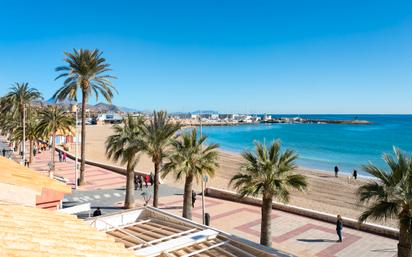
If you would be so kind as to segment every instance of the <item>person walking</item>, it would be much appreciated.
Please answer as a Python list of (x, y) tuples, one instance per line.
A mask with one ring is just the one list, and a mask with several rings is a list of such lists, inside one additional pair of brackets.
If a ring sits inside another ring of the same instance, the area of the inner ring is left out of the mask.
[(336, 230), (338, 237), (337, 243), (338, 242), (342, 242), (342, 235), (343, 223), (342, 219), (340, 215), (337, 215)]
[(196, 193), (193, 189), (192, 192), (192, 208), (196, 207), (195, 206), (196, 197)]
[(353, 177), (356, 181), (357, 177), (357, 171), (355, 168), (353, 171)]
[(140, 175), (138, 175), (137, 181), (138, 179), (139, 190), (142, 191), (143, 183), (143, 177)]
[(37, 153), (38, 150), (36, 145), (34, 145), (33, 150), (33, 156), (36, 157)]
[(154, 175), (152, 171), (150, 174), (150, 181), (152, 187), (154, 183)]
[(139, 186), (139, 183), (138, 176), (135, 172), (134, 177), (134, 190), (137, 190)]
[(67, 157), (67, 153), (65, 151), (63, 154), (63, 162), (66, 162)]
[(338, 176), (339, 169), (338, 166), (336, 166), (334, 167), (335, 177), (339, 177)]
[(145, 186), (147, 189), (148, 186), (149, 181), (150, 183), (150, 177), (151, 176), (147, 175), (145, 177)]
[(58, 153), (59, 162), (62, 162), (62, 154), (60, 150)]
[(6, 148), (5, 150), (3, 147), (2, 152), (3, 157), (5, 157), (6, 152)]

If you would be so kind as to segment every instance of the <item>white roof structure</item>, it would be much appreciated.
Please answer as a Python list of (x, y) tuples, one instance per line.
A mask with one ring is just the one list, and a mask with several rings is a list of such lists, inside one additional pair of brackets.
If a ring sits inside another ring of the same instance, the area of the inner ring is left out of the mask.
[(136, 256), (142, 256), (153, 257), (157, 256), (176, 257), (202, 256), (229, 257), (248, 257), (259, 256), (263, 257), (276, 256), (285, 257), (290, 255), (271, 248), (265, 247), (244, 239), (235, 236), (191, 221), (174, 215), (152, 207), (143, 207), (141, 208), (91, 218), (85, 221), (97, 229), (113, 237), (116, 241), (124, 244), (129, 249), (133, 250)]

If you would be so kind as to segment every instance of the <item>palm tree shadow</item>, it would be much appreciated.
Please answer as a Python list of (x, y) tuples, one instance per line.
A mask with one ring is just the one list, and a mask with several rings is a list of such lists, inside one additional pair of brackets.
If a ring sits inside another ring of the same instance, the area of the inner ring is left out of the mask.
[(297, 241), (309, 243), (327, 242), (336, 242), (336, 240), (326, 239), (297, 239)]
[(397, 249), (393, 248), (387, 248), (385, 249), (374, 249), (370, 251), (373, 252), (392, 252), (396, 253), (397, 251)]

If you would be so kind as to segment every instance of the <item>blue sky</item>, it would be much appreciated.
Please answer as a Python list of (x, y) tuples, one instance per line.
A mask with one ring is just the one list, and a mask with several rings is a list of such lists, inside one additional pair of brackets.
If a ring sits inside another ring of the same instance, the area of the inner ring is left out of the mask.
[(104, 51), (104, 55), (112, 65), (114, 75), (119, 78), (113, 82), (120, 93), (112, 100), (114, 104), (145, 110), (164, 109), (171, 111), (191, 111), (201, 109), (217, 110), (221, 112), (316, 113), (412, 113), (412, 1), (240, 1), (116, 1), (8, 1), (3, 3), (0, 18), (0, 92), (5, 93), (12, 82), (26, 81), (43, 92), (48, 99), (63, 81), (54, 81), (56, 74), (53, 69), (63, 63), (63, 52), (76, 48), (98, 48)]

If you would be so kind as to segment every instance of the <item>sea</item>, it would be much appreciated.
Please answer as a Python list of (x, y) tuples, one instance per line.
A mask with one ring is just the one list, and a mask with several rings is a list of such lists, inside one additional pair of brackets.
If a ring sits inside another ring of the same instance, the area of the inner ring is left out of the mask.
[(289, 148), (294, 149), (298, 154), (297, 165), (304, 167), (329, 172), (333, 171), (334, 166), (338, 166), (340, 171), (351, 174), (353, 170), (357, 169), (359, 175), (368, 176), (362, 169), (362, 165), (370, 163), (387, 169), (382, 159), (383, 152), (393, 154), (393, 147), (395, 146), (412, 155), (412, 115), (288, 115), (272, 114), (272, 117), (297, 117), (313, 119), (350, 120), (356, 119), (369, 121), (373, 124), (365, 125), (337, 124), (258, 124), (227, 126), (203, 126), (202, 131), (208, 138), (207, 143), (218, 143), (223, 150), (239, 153), (245, 150), (251, 150), (255, 141), (259, 141), (268, 144), (274, 140), (280, 140), (284, 149)]

